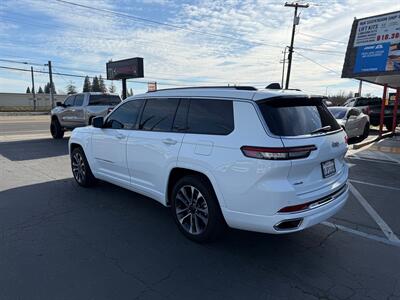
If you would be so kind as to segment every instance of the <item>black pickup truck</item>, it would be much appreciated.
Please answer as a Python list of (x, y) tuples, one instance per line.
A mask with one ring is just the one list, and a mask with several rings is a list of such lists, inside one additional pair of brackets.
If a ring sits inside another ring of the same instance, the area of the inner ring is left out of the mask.
[[(346, 101), (343, 106), (351, 107), (355, 107), (363, 111), (363, 113), (368, 114), (370, 118), (370, 124), (377, 127), (380, 123), (381, 106), (382, 102), (382, 98), (374, 97), (369, 98), (365, 97), (354, 97), (356, 98), (351, 98)], [(384, 117), (384, 123), (387, 130), (392, 131), (394, 104), (394, 100), (390, 100), (386, 106), (385, 104)], [(396, 123), (396, 127), (400, 122), (400, 105), (397, 112)]]

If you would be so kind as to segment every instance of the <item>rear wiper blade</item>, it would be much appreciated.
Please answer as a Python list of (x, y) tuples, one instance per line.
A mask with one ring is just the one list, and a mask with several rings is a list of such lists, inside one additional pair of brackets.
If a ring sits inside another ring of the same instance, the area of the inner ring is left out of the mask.
[(322, 132), (326, 132), (331, 130), (331, 126), (329, 125), (322, 127), (315, 130), (310, 133), (313, 134), (320, 133)]

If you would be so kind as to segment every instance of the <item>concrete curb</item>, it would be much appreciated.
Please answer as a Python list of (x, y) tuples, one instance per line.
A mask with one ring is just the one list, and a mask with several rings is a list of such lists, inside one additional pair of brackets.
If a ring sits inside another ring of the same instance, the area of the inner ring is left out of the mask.
[(47, 112), (30, 112), (17, 111), (13, 112), (0, 112), (0, 116), (30, 116), (45, 115), (49, 115), (50, 113), (46, 111)]
[(370, 140), (365, 141), (355, 144), (353, 144), (353, 149), (357, 150), (365, 146), (380, 140), (388, 137), (392, 137), (393, 135), (393, 133), (392, 132), (388, 132), (383, 134), (381, 135), (383, 136), (378, 136)]

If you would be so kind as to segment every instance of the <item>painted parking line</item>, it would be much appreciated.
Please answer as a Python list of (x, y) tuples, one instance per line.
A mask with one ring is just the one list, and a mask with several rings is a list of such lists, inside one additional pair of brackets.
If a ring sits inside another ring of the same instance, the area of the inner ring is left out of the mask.
[(385, 159), (385, 160), (377, 158), (367, 157), (360, 157), (356, 155), (352, 156), (348, 156), (346, 157), (347, 159), (356, 160), (366, 161), (371, 162), (387, 164), (395, 165), (399, 165), (399, 163), (398, 162), (391, 159), (389, 160)]
[(49, 132), (49, 130), (47, 129), (38, 129), (36, 130), (27, 130), (11, 131), (4, 131), (0, 134), (3, 135), (13, 135), (29, 133), (33, 134), (38, 133)]
[(367, 201), (353, 185), (349, 182), (348, 185), (349, 183), (350, 190), (355, 197), (364, 208), (374, 220), (378, 225), (389, 240), (393, 242), (400, 243), (400, 241), (398, 238), (386, 223), (372, 207)]
[(374, 235), (363, 232), (347, 227), (337, 224), (326, 221), (325, 221), (320, 224), (340, 230), (344, 232), (350, 233), (359, 236), (372, 240), (386, 244), (393, 246), (400, 247), (400, 241), (392, 241), (379, 236)]
[(39, 133), (35, 134), (31, 133), (32, 134), (27, 134), (9, 135), (0, 136), (0, 142), (4, 142), (21, 141), (25, 140), (42, 139), (51, 138), (51, 137), (50, 133)]
[(400, 188), (389, 186), (383, 185), (367, 182), (351, 179), (349, 179), (349, 182), (351, 182), (367, 185), (375, 187), (379, 187), (380, 188), (393, 190), (398, 191), (400, 191)]

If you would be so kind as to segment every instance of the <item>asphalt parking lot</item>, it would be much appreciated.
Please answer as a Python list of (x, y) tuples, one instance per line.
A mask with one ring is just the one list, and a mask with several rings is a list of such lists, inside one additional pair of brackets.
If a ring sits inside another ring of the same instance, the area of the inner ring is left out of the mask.
[(200, 245), (189, 241), (179, 233), (167, 208), (145, 197), (106, 183), (101, 183), (90, 189), (80, 188), (72, 178), (67, 150), (68, 136), (61, 140), (50, 139), (48, 131), (48, 116), (31, 117), (0, 117), (0, 299), (266, 299), (400, 299), (400, 201), (400, 137), (386, 139), (356, 151), (349, 151), (348, 156), (352, 193), (344, 209), (325, 223), (298, 233), (277, 236), (230, 229), (222, 239), (212, 244)]

